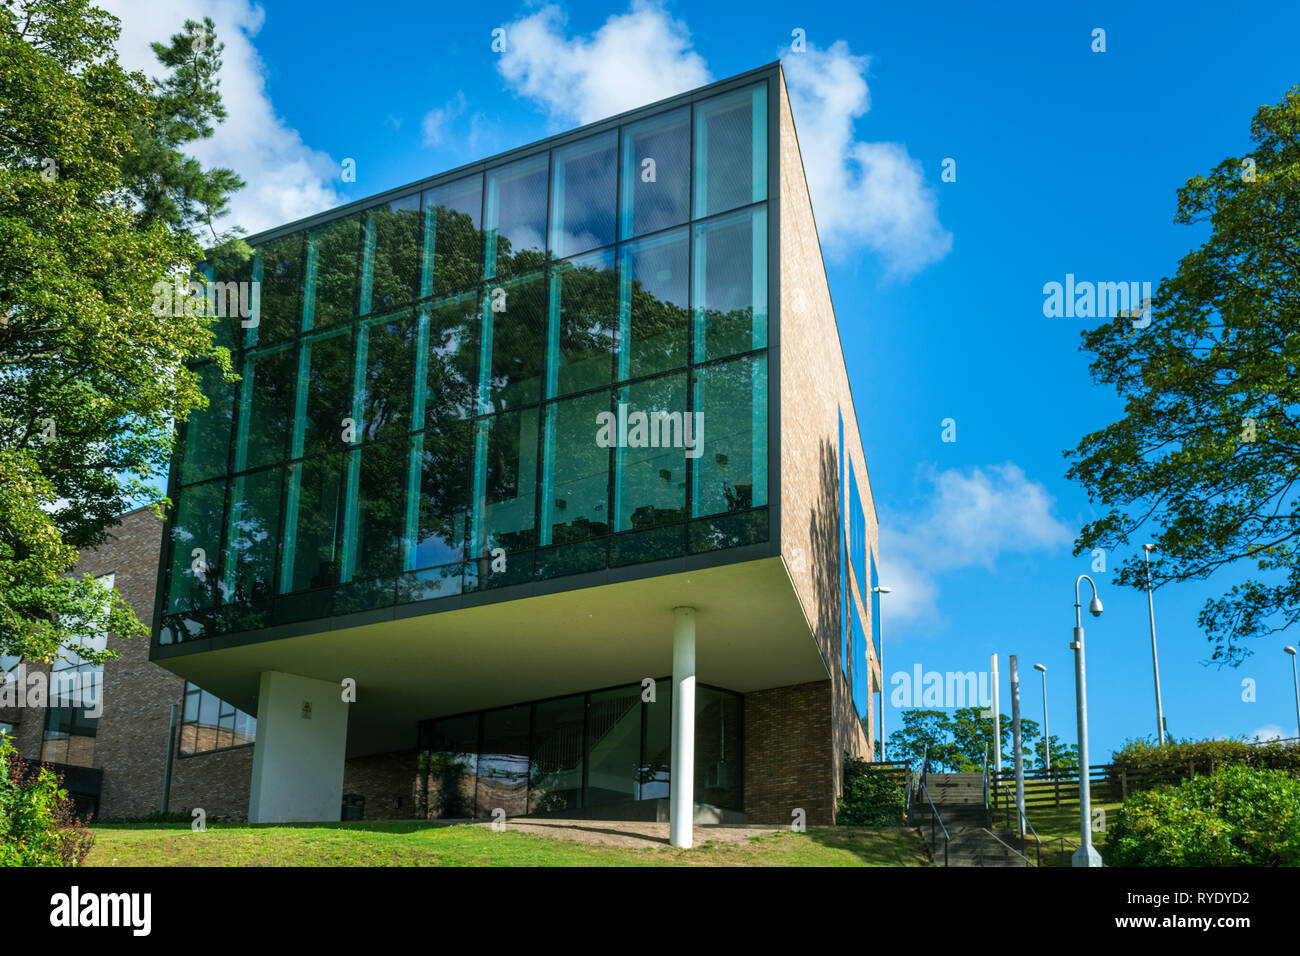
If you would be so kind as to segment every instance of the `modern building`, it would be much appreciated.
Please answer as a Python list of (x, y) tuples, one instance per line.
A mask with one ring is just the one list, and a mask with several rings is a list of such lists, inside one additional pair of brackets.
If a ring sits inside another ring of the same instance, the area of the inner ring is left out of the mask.
[(872, 700), (880, 689), (875, 574), (877, 520), (782, 69), (775, 64), (255, 236), (250, 263), (210, 265), (210, 279), (254, 289), (246, 319), (235, 308), (219, 329), (240, 380), (227, 382), (214, 364), (198, 365), (210, 405), (184, 425), (173, 465), (150, 660), (257, 720), (248, 813), (253, 822), (338, 819), (349, 766), (370, 766), (405, 790), (411, 815), (672, 818), (675, 842), (688, 841), (690, 819), (832, 822), (843, 754), (870, 757)]

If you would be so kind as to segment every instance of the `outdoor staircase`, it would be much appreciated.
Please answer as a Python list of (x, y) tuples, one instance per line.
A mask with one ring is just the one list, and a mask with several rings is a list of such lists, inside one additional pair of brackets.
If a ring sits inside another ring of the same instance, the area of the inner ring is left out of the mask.
[[(930, 845), (931, 854), (937, 865), (945, 865), (945, 828), (949, 837), (946, 848), (946, 865), (954, 867), (965, 866), (1005, 867), (1033, 865), (1016, 850), (1020, 840), (1011, 829), (987, 828), (983, 775), (979, 773), (927, 773), (925, 777), (925, 789), (943, 825), (931, 827), (926, 821), (921, 827), (922, 833)], [(923, 819), (928, 815), (929, 805), (923, 792), (913, 796), (914, 803), (919, 801)]]

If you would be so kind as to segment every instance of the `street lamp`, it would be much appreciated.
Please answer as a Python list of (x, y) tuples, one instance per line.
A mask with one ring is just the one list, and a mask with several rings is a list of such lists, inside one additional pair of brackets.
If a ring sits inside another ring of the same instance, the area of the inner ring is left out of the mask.
[(1039, 671), (1042, 675), (1043, 712), (1044, 716), (1044, 730), (1043, 734), (1045, 754), (1045, 768), (1050, 775), (1051, 766), (1050, 759), (1050, 737), (1048, 727), (1048, 718), (1046, 684), (1046, 677), (1047, 669), (1043, 665), (1035, 663), (1033, 668)]
[[(885, 762), (886, 752), (884, 721), (884, 708), (886, 692), (884, 687), (885, 673), (883, 669), (883, 622), (876, 622), (878, 632), (880, 636), (880, 646), (877, 650), (877, 660), (880, 671), (881, 688), (879, 710), (879, 727), (881, 750), (880, 758), (881, 762)], [(872, 592), (878, 595), (891, 593), (891, 588), (883, 586), (873, 586)]]
[(1088, 609), (1094, 617), (1099, 617), (1103, 610), (1095, 584), (1089, 576), (1085, 574), (1078, 577), (1075, 584), (1075, 625), (1073, 631), (1073, 640), (1069, 646), (1075, 651), (1075, 663), (1079, 776), (1080, 826), (1080, 848), (1072, 855), (1072, 865), (1076, 867), (1098, 867), (1102, 865), (1101, 857), (1092, 846), (1090, 822), (1090, 793), (1084, 648), (1084, 630), (1082, 625), (1079, 583), (1087, 579), (1094, 593)]
[(1149, 561), (1151, 552), (1155, 549), (1156, 545), (1147, 543), (1142, 545), (1146, 570), (1149, 617), (1157, 719), (1158, 745), (1163, 747), (1165, 743), (1165, 736), (1157, 653), (1151, 578)]
[[(1299, 729), (1300, 727), (1300, 678), (1297, 679), (1296, 648), (1287, 645), (1284, 649), (1285, 653), (1291, 656), (1293, 669), (1293, 686), (1295, 689), (1297, 713), (1297, 725)], [(1300, 728), (1297, 732), (1300, 735)]]

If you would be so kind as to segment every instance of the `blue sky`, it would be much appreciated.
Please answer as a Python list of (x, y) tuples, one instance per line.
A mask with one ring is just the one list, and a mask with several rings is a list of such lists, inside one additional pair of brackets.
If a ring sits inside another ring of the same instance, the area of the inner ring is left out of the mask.
[[(1095, 320), (1043, 317), (1043, 285), (1053, 280), (1160, 281), (1206, 233), (1172, 223), (1176, 190), (1186, 179), (1247, 150), (1251, 116), (1300, 80), (1300, 7), (1195, 3), (1131, 4), (864, 5), (712, 4), (457, 4), (188, 0), (158, 6), (114, 0), (102, 4), (123, 18), (122, 58), (153, 74), (146, 43), (172, 33), (186, 16), (211, 15), (227, 46), (223, 85), (231, 119), (196, 155), (236, 169), (251, 183), (233, 208), (250, 232), (320, 211), (780, 58), (785, 61), (882, 530), (882, 582), (895, 588), (883, 607), (886, 672), (981, 670), (999, 653), (1005, 710), (1009, 710), (1005, 655), (1017, 654), (1027, 679), (1034, 661), (1048, 666), (1052, 731), (1073, 741), (1072, 584), (1093, 559), (1070, 556), (1072, 537), (1094, 513), (1081, 490), (1065, 480), (1062, 451), (1120, 414), (1116, 396), (1091, 384), (1078, 333)], [(1195, 621), (1201, 605), (1236, 580), (1226, 575), (1156, 594), (1165, 715), (1178, 737), (1297, 733), (1289, 660), (1271, 639), (1238, 669), (1206, 667), (1209, 647)], [(1155, 723), (1145, 595), (1112, 587), (1109, 573), (1095, 575), (1107, 612), (1086, 622), (1092, 759), (1099, 763), (1128, 738), (1153, 735)], [(1038, 680), (1028, 680), (1023, 695), (1027, 717), (1042, 715)], [(341, 182), (340, 162), (355, 159), (357, 182)], [(506, 29), (506, 52), (492, 52), (492, 30)], [(945, 418), (956, 420), (956, 442), (940, 440)], [(956, 160), (956, 182), (940, 181), (947, 158)], [(790, 51), (794, 30), (804, 30), (805, 51)], [(1254, 680), (1254, 702), (1243, 701), (1243, 679)], [(1097, 28), (1105, 30), (1105, 52), (1092, 51)], [(898, 709), (887, 708), (887, 728), (899, 728)]]

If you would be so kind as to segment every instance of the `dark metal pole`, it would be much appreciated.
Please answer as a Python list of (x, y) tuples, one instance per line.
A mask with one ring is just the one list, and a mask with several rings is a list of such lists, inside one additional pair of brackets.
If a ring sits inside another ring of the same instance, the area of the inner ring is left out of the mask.
[(165, 761), (165, 767), (161, 808), (161, 812), (165, 814), (169, 811), (169, 800), (177, 723), (178, 711), (178, 704), (172, 703), (171, 708), (167, 750)]

